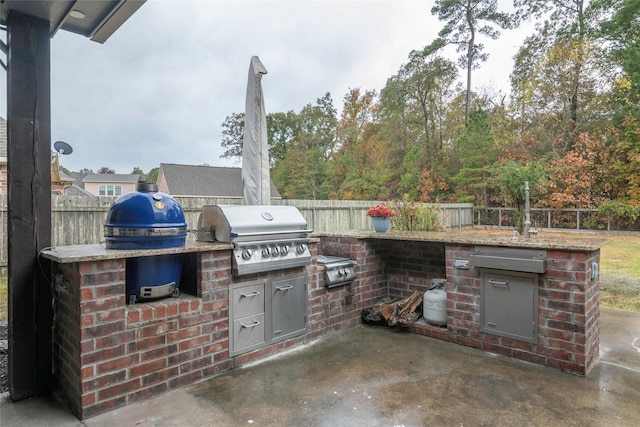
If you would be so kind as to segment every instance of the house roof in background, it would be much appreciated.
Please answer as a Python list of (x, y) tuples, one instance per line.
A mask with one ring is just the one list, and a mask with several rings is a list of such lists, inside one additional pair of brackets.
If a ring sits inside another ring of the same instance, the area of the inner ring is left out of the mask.
[(74, 178), (68, 175), (61, 170), (59, 170), (59, 176), (61, 181), (70, 182), (74, 182)]
[[(201, 165), (186, 165), (163, 163), (160, 166), (166, 182), (169, 194), (177, 196), (198, 196), (221, 197), (242, 197), (242, 168), (220, 167)], [(280, 194), (271, 181), (271, 197), (276, 198), (281, 198)]]
[(138, 183), (140, 176), (139, 174), (100, 174), (90, 173), (85, 176), (82, 180), (83, 183), (92, 182), (103, 183)]
[(65, 189), (65, 196), (73, 196), (92, 197), (96, 197), (95, 195), (85, 190), (79, 186), (75, 184), (73, 184), (73, 185)]

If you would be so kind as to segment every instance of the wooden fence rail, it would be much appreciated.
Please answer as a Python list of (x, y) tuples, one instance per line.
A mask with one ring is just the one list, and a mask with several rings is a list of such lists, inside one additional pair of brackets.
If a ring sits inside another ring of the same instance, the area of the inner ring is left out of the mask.
[[(80, 197), (52, 195), (52, 242), (55, 246), (99, 243), (103, 241), (103, 227), (109, 210), (116, 197)], [(366, 215), (366, 210), (380, 201), (288, 200), (273, 200), (274, 205), (283, 204), (297, 207), (311, 228), (316, 231), (340, 231), (366, 229), (371, 229), (370, 219)], [(195, 230), (202, 206), (214, 204), (240, 204), (242, 200), (235, 198), (176, 197), (183, 209), (189, 230)], [(457, 228), (473, 225), (473, 204), (424, 204), (424, 206), (437, 206), (441, 209), (444, 225), (451, 228)], [(0, 195), (0, 268), (7, 266), (7, 195)], [(194, 234), (189, 232), (189, 238), (193, 240)]]

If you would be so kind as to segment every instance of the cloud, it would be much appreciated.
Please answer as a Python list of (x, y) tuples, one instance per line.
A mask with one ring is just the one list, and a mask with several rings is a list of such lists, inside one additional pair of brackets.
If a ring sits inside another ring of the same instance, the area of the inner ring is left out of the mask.
[[(406, 60), (411, 50), (423, 48), (435, 38), (442, 23), (430, 14), (432, 1), (168, 1), (147, 1), (103, 46), (71, 33), (59, 32), (52, 41), (52, 141), (63, 140), (74, 146), (74, 153), (60, 158), (61, 164), (71, 170), (107, 166), (119, 173), (130, 173), (135, 166), (147, 171), (163, 162), (233, 166), (233, 162), (221, 159), (221, 125), (226, 117), (235, 112), (243, 112), (249, 64), (252, 55), (259, 55), (269, 72), (262, 80), (267, 112), (298, 110), (330, 92), (338, 110), (349, 88), (375, 89), (379, 91)], [(487, 74), (501, 85), (508, 76), (513, 61), (498, 54), (494, 45), (484, 41), (492, 55), (492, 68), (500, 71)]]

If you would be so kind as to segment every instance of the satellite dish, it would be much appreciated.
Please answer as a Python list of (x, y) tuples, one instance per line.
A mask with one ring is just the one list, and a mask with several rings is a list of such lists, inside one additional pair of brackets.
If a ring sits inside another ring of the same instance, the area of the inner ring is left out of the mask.
[(54, 143), (54, 147), (57, 152), (63, 155), (67, 155), (72, 153), (73, 151), (72, 147), (67, 143), (63, 141), (57, 141)]

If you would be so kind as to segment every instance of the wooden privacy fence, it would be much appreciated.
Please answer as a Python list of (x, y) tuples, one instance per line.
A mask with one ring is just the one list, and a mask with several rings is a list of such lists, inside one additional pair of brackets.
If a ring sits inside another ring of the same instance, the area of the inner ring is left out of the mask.
[[(103, 226), (112, 203), (118, 197), (88, 197), (52, 195), (52, 244), (57, 246), (101, 243), (104, 239)], [(306, 220), (310, 228), (316, 231), (341, 231), (365, 229), (371, 229), (371, 219), (366, 216), (366, 210), (380, 201), (286, 200), (272, 200), (273, 205), (291, 205), (297, 207)], [(202, 206), (214, 204), (240, 204), (242, 199), (230, 198), (175, 197), (183, 209), (189, 230), (195, 231)], [(423, 204), (423, 206), (438, 206), (441, 211), (443, 223), (446, 227), (455, 228), (473, 225), (473, 204)], [(0, 195), (0, 267), (7, 266), (7, 195)], [(195, 238), (193, 233), (189, 233), (189, 239)]]

